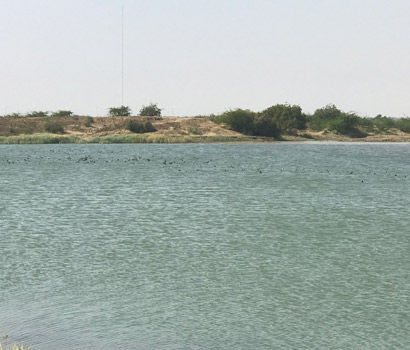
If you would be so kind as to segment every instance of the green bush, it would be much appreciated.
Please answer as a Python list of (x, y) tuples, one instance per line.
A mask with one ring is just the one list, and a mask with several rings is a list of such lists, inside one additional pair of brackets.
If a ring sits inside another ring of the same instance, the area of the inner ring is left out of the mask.
[(306, 116), (303, 114), (300, 106), (294, 105), (293, 106), (285, 104), (278, 104), (268, 108), (261, 112), (262, 117), (271, 119), (276, 125), (277, 129), (283, 132), (290, 133), (296, 130), (302, 130), (306, 128)]
[(60, 110), (56, 112), (53, 112), (51, 115), (51, 117), (71, 117), (73, 116), (73, 112), (69, 110)]
[(258, 114), (254, 119), (253, 128), (253, 134), (257, 136), (261, 136), (279, 138), (280, 136), (280, 131), (275, 121), (271, 118), (266, 115), (262, 114)]
[(86, 116), (85, 119), (85, 125), (86, 127), (90, 127), (94, 121), (94, 119), (90, 116)]
[(328, 129), (340, 134), (347, 134), (350, 132), (354, 131), (358, 123), (358, 117), (354, 114), (345, 113), (341, 113), (338, 117), (329, 121), (328, 122)]
[(60, 122), (56, 121), (47, 121), (45, 125), (45, 130), (48, 132), (57, 134), (58, 133), (63, 134), (64, 132), (64, 128), (62, 124)]
[(316, 131), (320, 131), (328, 129), (340, 134), (355, 134), (359, 135), (357, 128), (357, 126), (365, 123), (369, 124), (369, 122), (363, 118), (358, 117), (355, 113), (346, 113), (341, 111), (334, 104), (330, 104), (325, 107), (316, 110), (313, 115), (308, 116), (307, 119), (308, 124), (311, 129)]
[(314, 114), (307, 117), (307, 121), (309, 126), (312, 130), (319, 131), (329, 128), (329, 123), (342, 115), (342, 111), (338, 109), (334, 104), (330, 104), (326, 106), (315, 111)]
[(372, 129), (374, 126), (373, 120), (372, 118), (364, 117), (358, 117), (358, 122), (357, 120), (358, 126), (360, 126), (367, 129)]
[(161, 109), (155, 104), (151, 103), (151, 104), (142, 107), (139, 113), (140, 116), (156, 116), (160, 117), (162, 109)]
[(386, 132), (391, 129), (396, 128), (403, 132), (410, 133), (410, 118), (406, 117), (406, 118), (395, 119), (387, 116), (382, 116), (380, 114), (373, 118), (359, 118), (359, 125), (371, 129), (376, 132)]
[(266, 114), (265, 111), (257, 114), (249, 110), (237, 109), (235, 110), (231, 110), (213, 118), (213, 121), (217, 123), (223, 123), (233, 130), (245, 134), (250, 135), (280, 138), (281, 131), (272, 115), (269, 115), (269, 110)]
[(312, 115), (308, 115), (307, 118), (307, 123), (309, 128), (315, 131), (321, 131), (327, 128), (327, 121), (317, 118), (314, 114)]
[(11, 114), (5, 115), (2, 117), (9, 118), (20, 118), (25, 117), (20, 113), (13, 113)]
[(201, 118), (210, 119), (211, 121), (215, 121), (213, 120), (218, 116), (214, 114), (209, 114), (207, 115), (197, 115), (193, 117), (196, 118)]
[(395, 127), (395, 124), (393, 119), (389, 117), (383, 116), (379, 114), (373, 119), (373, 123), (376, 128), (380, 131), (386, 131)]
[(408, 118), (401, 118), (396, 121), (396, 127), (401, 131), (406, 133), (410, 133), (410, 118), (406, 117)]
[(143, 133), (154, 132), (158, 130), (153, 126), (151, 122), (147, 121), (143, 122), (144, 121), (134, 120), (129, 120), (126, 122), (125, 129), (126, 129), (132, 132), (137, 133)]
[(131, 109), (127, 106), (122, 106), (118, 107), (115, 107), (109, 108), (109, 116), (115, 117), (120, 116), (130, 116), (131, 114)]
[(335, 105), (331, 104), (328, 104), (328, 105), (322, 108), (318, 109), (314, 112), (314, 116), (319, 119), (324, 120), (332, 120), (338, 117), (339, 117), (342, 112), (342, 111), (338, 109)]
[(253, 123), (254, 121), (255, 113), (249, 110), (237, 109), (235, 110), (231, 110), (224, 113), (216, 117), (215, 117), (213, 121), (220, 124), (223, 123), (233, 130), (242, 133), (252, 135), (254, 127)]
[(32, 117), (41, 118), (48, 117), (48, 112), (42, 111), (33, 111), (33, 112), (25, 114), (24, 117)]
[(188, 131), (190, 134), (197, 135), (203, 135), (203, 133), (200, 129), (196, 127), (197, 128), (189, 128)]

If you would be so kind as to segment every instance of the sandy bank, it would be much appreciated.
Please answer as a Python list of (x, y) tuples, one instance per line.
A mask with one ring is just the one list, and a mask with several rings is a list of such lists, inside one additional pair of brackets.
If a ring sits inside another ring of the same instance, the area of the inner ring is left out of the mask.
[[(177, 117), (95, 117), (91, 119), (86, 117), (11, 118), (0, 118), (0, 143), (118, 143), (177, 143), (200, 142), (270, 142), (277, 141), (272, 138), (252, 137), (230, 130), (205, 118)], [(305, 141), (312, 140), (321, 141), (360, 142), (410, 142), (410, 134), (404, 133), (397, 130), (390, 130), (384, 133), (372, 134), (359, 138), (336, 134), (328, 131), (317, 132), (307, 129), (291, 135), (283, 135), (281, 141)], [(136, 134), (126, 130), (126, 123), (130, 120), (150, 121), (157, 131), (152, 133)], [(45, 126), (51, 122), (60, 123), (64, 130), (64, 134), (56, 134), (48, 133)]]

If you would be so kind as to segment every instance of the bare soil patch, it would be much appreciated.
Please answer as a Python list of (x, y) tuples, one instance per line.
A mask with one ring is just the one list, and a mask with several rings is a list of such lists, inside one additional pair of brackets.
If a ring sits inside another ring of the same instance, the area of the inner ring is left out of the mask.
[(50, 117), (48, 118), (0, 118), (0, 136), (15, 136), (24, 134), (27, 135), (38, 133), (46, 133), (46, 124), (49, 122), (61, 123), (67, 136), (71, 135), (87, 139), (99, 136), (103, 136), (123, 134), (130, 134), (131, 132), (125, 129), (126, 122), (133, 119), (145, 121), (149, 120), (158, 131), (154, 133), (158, 135), (177, 136), (191, 135), (214, 136), (231, 136), (240, 137), (244, 135), (227, 129), (205, 118), (151, 117), (94, 117), (92, 122), (87, 127), (87, 121), (86, 117)]

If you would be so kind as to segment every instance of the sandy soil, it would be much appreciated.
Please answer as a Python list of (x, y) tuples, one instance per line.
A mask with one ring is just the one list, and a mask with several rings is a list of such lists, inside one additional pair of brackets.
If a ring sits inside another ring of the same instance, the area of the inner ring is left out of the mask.
[(150, 117), (94, 117), (90, 127), (86, 125), (87, 119), (84, 117), (57, 117), (53, 118), (0, 118), (0, 136), (14, 136), (23, 134), (46, 133), (45, 126), (47, 122), (55, 121), (62, 124), (67, 136), (72, 135), (87, 139), (99, 136), (103, 136), (121, 134), (127, 134), (132, 133), (125, 129), (126, 122), (131, 119), (140, 120), (144, 121), (149, 120), (158, 131), (154, 134), (173, 136), (195, 135), (210, 136), (235, 136), (239, 137), (243, 135), (241, 134), (224, 128), (220, 125), (216, 124), (209, 120), (204, 118)]
[(410, 142), (410, 134), (402, 132), (397, 129), (392, 129), (387, 132), (383, 133), (368, 133), (367, 136), (361, 137), (350, 137), (345, 135), (341, 135), (328, 131), (324, 131), (316, 132), (311, 130), (307, 130), (301, 131), (296, 135), (284, 135), (283, 139), (287, 141), (306, 141), (310, 140), (321, 141), (349, 142)]

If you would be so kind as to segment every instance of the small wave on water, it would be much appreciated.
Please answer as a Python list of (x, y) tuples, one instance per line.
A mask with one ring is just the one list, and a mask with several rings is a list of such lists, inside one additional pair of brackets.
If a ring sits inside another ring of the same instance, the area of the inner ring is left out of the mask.
[(410, 313), (405, 307), (410, 291), (408, 230), (410, 201), (410, 149), (407, 144), (277, 144), (138, 145), (0, 145), (0, 278), (0, 334), (8, 334), (7, 344), (28, 344), (34, 350), (102, 348), (127, 349), (226, 349), (319, 348), (323, 349), (406, 348), (410, 346), (408, 332)]

